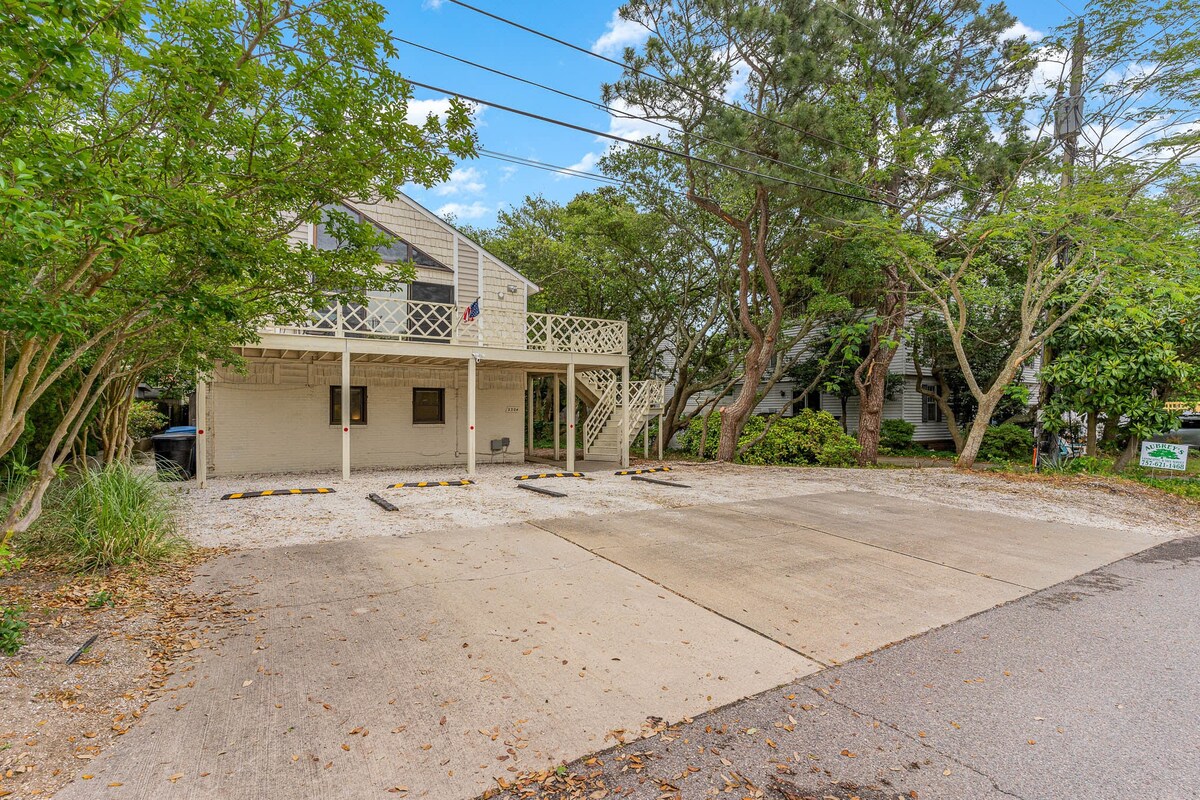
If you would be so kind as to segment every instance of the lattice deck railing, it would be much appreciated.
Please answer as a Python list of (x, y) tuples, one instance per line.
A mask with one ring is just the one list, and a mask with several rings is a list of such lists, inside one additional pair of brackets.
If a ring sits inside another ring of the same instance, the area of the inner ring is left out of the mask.
[(313, 312), (312, 317), (297, 325), (269, 324), (262, 332), (353, 338), (367, 338), (428, 343), (467, 344), (472, 346), (595, 354), (624, 355), (627, 351), (627, 323), (623, 321), (544, 314), (512, 310), (482, 308), (479, 316), (469, 322), (463, 319), (465, 306), (383, 297), (369, 297), (366, 304), (351, 303), (334, 305)]

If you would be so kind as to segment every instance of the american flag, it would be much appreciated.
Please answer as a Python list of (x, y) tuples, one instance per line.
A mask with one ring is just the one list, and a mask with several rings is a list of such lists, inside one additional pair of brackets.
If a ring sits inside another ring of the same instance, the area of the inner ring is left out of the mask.
[(470, 322), (480, 315), (481, 311), (480, 312), (479, 297), (474, 302), (467, 307), (463, 314), (463, 322)]

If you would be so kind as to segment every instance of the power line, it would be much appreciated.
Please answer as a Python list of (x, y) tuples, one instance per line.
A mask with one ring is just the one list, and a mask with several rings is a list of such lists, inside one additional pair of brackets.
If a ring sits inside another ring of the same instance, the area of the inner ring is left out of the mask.
[(701, 156), (687, 154), (652, 142), (627, 138), (524, 110), (486, 100), (448, 89), (405, 78), (407, 83), (432, 91), (457, 97), (464, 100), (580, 132), (677, 157), (740, 173), (745, 175), (847, 199), (895, 209), (896, 205), (883, 200), (853, 195), (836, 190), (811, 185), (728, 164)]
[[(769, 175), (700, 156), (686, 154), (652, 142), (635, 140), (501, 104), (455, 91), (405, 78), (405, 83), (439, 93), (454, 96), (464, 100), (562, 127), (633, 146), (648, 149), (687, 160), (696, 161), (743, 174), (816, 192), (879, 206), (894, 208), (898, 207), (886, 201), (852, 195), (835, 190), (810, 185), (784, 178)], [(945, 212), (939, 212), (950, 218), (963, 219), (959, 216)], [(297, 48), (293, 49), (311, 56), (311, 52)], [(362, 65), (354, 65), (369, 72), (369, 68)], [(913, 212), (921, 217), (923, 212)], [(930, 218), (934, 215), (923, 214)]]
[[(648, 78), (683, 92), (696, 99), (706, 102), (712, 102), (828, 144), (842, 148), (867, 158), (877, 158), (881, 163), (913, 173), (913, 169), (882, 157), (776, 119), (717, 97), (712, 97), (658, 75), (597, 53), (581, 46), (460, 0), (447, 0), (455, 5), (583, 54), (603, 61), (640, 76)], [(951, 181), (945, 181), (950, 185), (981, 195), (978, 189)]]
[[(676, 132), (676, 128), (666, 123), (646, 116), (633, 114), (597, 101), (578, 95), (492, 67), (460, 57), (432, 47), (399, 37), (392, 36), (393, 41), (475, 68), (559, 95), (609, 113), (619, 118), (646, 122), (669, 131)], [(685, 135), (703, 142), (729, 148), (733, 151), (835, 182), (866, 192), (870, 189), (852, 181), (823, 173), (803, 166), (751, 151), (729, 143), (692, 132)]]
[[(648, 189), (632, 181), (568, 167), (564, 167), (533, 159), (480, 148), (479, 155), (495, 160), (561, 174), (607, 183), (614, 186), (632, 187), (636, 189)], [(660, 194), (667, 193), (683, 199), (688, 199), (687, 193), (676, 189), (659, 187), (654, 187), (654, 191)], [(843, 223), (845, 220), (817, 212), (812, 212), (813, 216), (835, 223)]]
[(1074, 17), (1080, 17), (1079, 13), (1063, 2), (1063, 0), (1055, 0), (1055, 2), (1066, 10)]
[(575, 177), (608, 183), (612, 185), (627, 185), (628, 181), (570, 167), (563, 167), (532, 159), (480, 148), (478, 154), (492, 159)]

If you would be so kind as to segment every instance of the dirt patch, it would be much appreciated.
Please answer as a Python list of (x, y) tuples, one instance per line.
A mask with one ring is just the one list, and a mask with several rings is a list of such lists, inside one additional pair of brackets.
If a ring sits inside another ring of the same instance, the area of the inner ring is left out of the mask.
[[(185, 683), (192, 667), (186, 654), (210, 638), (212, 628), (233, 609), (188, 590), (195, 566), (214, 552), (194, 552), (187, 559), (149, 574), (128, 570), (101, 576), (71, 576), (49, 567), (31, 566), (0, 581), (0, 605), (27, 605), (25, 643), (17, 655), (0, 660), (0, 798), (48, 797), (73, 779), (92, 780), (87, 764), (134, 725), (150, 702), (169, 690), (174, 682)], [(65, 663), (92, 635), (98, 636), (73, 665)]]
[[(907, 469), (845, 469), (758, 467), (709, 463), (676, 463), (673, 472), (655, 476), (687, 484), (690, 488), (664, 487), (614, 475), (611, 465), (598, 468), (581, 463), (589, 479), (549, 479), (543, 484), (569, 495), (560, 499), (518, 490), (514, 476), (531, 469), (554, 469), (541, 465), (490, 465), (481, 467), (473, 486), (402, 489), (386, 489), (391, 484), (408, 481), (462, 479), (466, 473), (454, 468), (360, 471), (345, 483), (333, 472), (212, 479), (203, 491), (190, 484), (179, 486), (182, 527), (191, 540), (206, 546), (261, 547), (380, 535), (401, 535), (446, 528), (476, 527), (542, 519), (670, 508), (826, 492), (856, 490), (1026, 518), (1129, 531), (1169, 538), (1200, 530), (1200, 504), (1183, 503), (1160, 492), (1126, 481), (1110, 481), (1089, 476), (1080, 478), (1013, 477), (991, 473), (964, 473), (942, 467)], [(283, 496), (222, 501), (224, 493), (291, 486), (329, 486), (335, 494)], [(376, 491), (400, 509), (387, 512), (365, 498)]]

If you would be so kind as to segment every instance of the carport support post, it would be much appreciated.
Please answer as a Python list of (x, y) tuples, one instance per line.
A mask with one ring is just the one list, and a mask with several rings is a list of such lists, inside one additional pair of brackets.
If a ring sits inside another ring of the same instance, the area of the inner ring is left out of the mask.
[(630, 371), (627, 361), (622, 367), (621, 373), (622, 425), (620, 441), (621, 445), (620, 463), (622, 468), (629, 468), (629, 458), (630, 440), (629, 442), (631, 402), (630, 391)]
[(643, 438), (643, 459), (649, 459), (649, 419), (644, 419)]
[(196, 452), (196, 475), (198, 488), (206, 488), (207, 468), (207, 387), (206, 381), (200, 380), (196, 384), (196, 419), (197, 429)]
[(566, 438), (566, 471), (575, 472), (575, 454), (576, 446), (575, 435), (576, 413), (575, 380), (575, 365), (572, 361), (567, 363), (566, 382)]
[(528, 455), (533, 455), (534, 447), (534, 417), (535, 377), (529, 374), (527, 382), (527, 398), (526, 402), (527, 412), (526, 451)]
[(351, 394), (350, 383), (350, 357), (348, 341), (344, 346), (341, 367), (341, 423), (343, 428), (342, 441), (342, 480), (347, 482), (350, 478), (350, 460), (351, 454), (350, 421)]
[(552, 375), (553, 385), (553, 417), (554, 439), (554, 457), (555, 461), (559, 460), (561, 448), (560, 405), (560, 376), (557, 372)]
[(664, 435), (663, 424), (663, 416), (660, 412), (658, 416), (657, 454), (658, 460), (663, 460), (663, 451), (664, 443), (663, 439)]
[[(468, 356), (467, 367), (467, 475), (473, 477), (476, 473), (476, 397), (477, 391), (476, 362), (475, 355)], [(532, 377), (529, 383), (532, 387)]]

